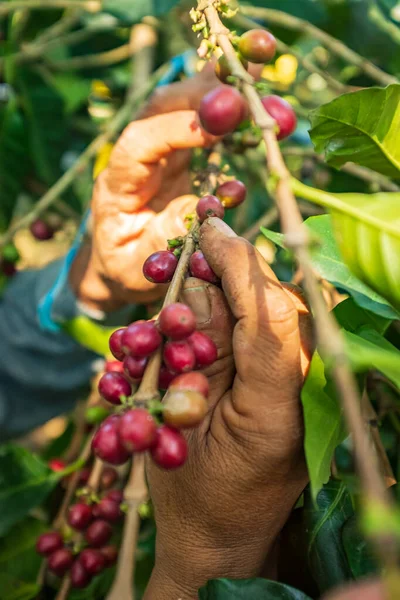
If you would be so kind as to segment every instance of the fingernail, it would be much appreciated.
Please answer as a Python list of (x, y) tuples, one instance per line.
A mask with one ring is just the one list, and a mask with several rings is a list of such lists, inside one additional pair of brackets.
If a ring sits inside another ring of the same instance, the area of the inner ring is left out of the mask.
[(208, 291), (208, 286), (198, 286), (184, 289), (182, 293), (183, 301), (192, 309), (196, 316), (197, 323), (200, 325), (209, 321), (211, 317), (211, 303)]
[(227, 237), (237, 237), (237, 235), (225, 222), (220, 219), (216, 217), (211, 217), (207, 219), (206, 223), (215, 229), (220, 233)]

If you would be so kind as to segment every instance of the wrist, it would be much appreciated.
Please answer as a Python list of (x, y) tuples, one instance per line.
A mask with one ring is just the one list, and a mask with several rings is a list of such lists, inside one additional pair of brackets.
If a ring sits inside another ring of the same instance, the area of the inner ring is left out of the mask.
[(144, 595), (143, 600), (198, 600), (198, 593), (197, 588), (180, 581), (175, 580), (166, 572), (160, 567), (156, 565), (153, 570), (152, 574)]

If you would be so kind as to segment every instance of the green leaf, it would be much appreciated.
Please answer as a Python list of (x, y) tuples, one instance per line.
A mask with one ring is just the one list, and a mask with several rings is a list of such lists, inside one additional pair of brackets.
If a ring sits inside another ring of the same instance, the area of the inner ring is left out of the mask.
[(15, 98), (10, 99), (5, 108), (0, 108), (1, 121), (0, 132), (0, 231), (6, 229), (12, 216), (17, 197), (21, 190), (23, 185), (25, 176), (31, 165), (26, 141), (27, 135), (27, 125), (23, 115), (17, 107)]
[(301, 591), (284, 584), (277, 582), (258, 578), (243, 580), (235, 580), (221, 579), (209, 581), (204, 587), (199, 590), (199, 600), (250, 600), (284, 600), (310, 600), (308, 596)]
[(298, 181), (292, 180), (295, 193), (311, 201), (328, 208), (332, 215), (332, 223), (336, 239), (344, 261), (355, 275), (390, 301), (395, 306), (400, 306), (400, 192), (369, 194), (348, 193), (342, 194), (332, 194), (306, 186)]
[(36, 597), (39, 591), (39, 586), (35, 583), (27, 583), (12, 576), (4, 572), (0, 572), (0, 578), (1, 600), (31, 600)]
[(314, 502), (320, 490), (329, 480), (331, 472), (331, 463), (336, 447), (346, 438), (346, 431), (343, 420), (342, 408), (338, 401), (326, 391), (326, 380), (324, 370), (324, 365), (318, 353), (315, 351), (301, 395), (305, 427), (305, 435), (304, 446), (307, 465), (310, 478), (311, 494)]
[(28, 124), (28, 142), (32, 159), (39, 177), (45, 182), (50, 185), (55, 182), (61, 173), (60, 165), (61, 157), (64, 151), (67, 137), (67, 129), (64, 116), (63, 101), (57, 92), (45, 83), (40, 76), (25, 68), (18, 71), (18, 80), (22, 93), (22, 97)]
[(345, 337), (347, 352), (355, 371), (362, 372), (374, 368), (380, 371), (394, 383), (400, 390), (400, 351), (375, 330), (366, 326), (359, 331), (357, 335), (347, 331), (343, 331)]
[(340, 326), (349, 331), (355, 333), (361, 328), (367, 325), (373, 328), (383, 335), (391, 323), (393, 319), (387, 319), (362, 308), (356, 304), (352, 298), (347, 298), (336, 306), (333, 311), (336, 319)]
[(60, 476), (53, 472), (35, 455), (23, 448), (12, 444), (7, 444), (0, 447), (0, 536), (4, 535), (14, 524), (29, 513), (32, 509), (40, 504), (54, 487)]
[(171, 8), (177, 4), (179, 0), (103, 0), (102, 7), (102, 11), (111, 14), (127, 24), (131, 24), (141, 20), (145, 16), (159, 16), (168, 12)]
[[(387, 319), (400, 319), (399, 313), (390, 305), (388, 301), (356, 277), (342, 260), (332, 229), (332, 218), (328, 215), (321, 216), (311, 217), (305, 221), (306, 225), (319, 240), (319, 244), (312, 247), (311, 252), (312, 265), (319, 275), (337, 287), (349, 293), (357, 304), (363, 308)], [(270, 240), (284, 248), (284, 236), (261, 227), (262, 233)]]
[(372, 169), (393, 178), (400, 178), (400, 147), (398, 141), (398, 132), (400, 128), (400, 84), (393, 84), (383, 88), (369, 88), (342, 95), (312, 112), (310, 118), (312, 127), (310, 133), (311, 138), (318, 153), (325, 152), (327, 162), (333, 166), (339, 167), (350, 161)]
[(316, 506), (308, 490), (305, 491), (304, 508), (304, 517), (309, 539), (308, 548), (308, 559), (312, 575), (318, 586), (321, 594), (332, 587), (338, 585), (351, 578), (351, 573), (341, 539), (341, 531), (344, 524), (353, 514), (352, 501), (343, 482), (332, 480), (319, 492)]
[(35, 546), (38, 536), (48, 530), (48, 526), (37, 519), (31, 517), (27, 517), (15, 525), (4, 538), (0, 539), (0, 572), (6, 572), (14, 577), (23, 579), (25, 581), (35, 581), (42, 560), (35, 550)]
[(59, 96), (61, 96), (64, 102), (64, 109), (67, 114), (73, 113), (83, 105), (87, 103), (91, 90), (91, 81), (75, 73), (64, 73), (60, 72), (52, 74), (51, 75), (48, 80), (49, 84), (52, 86)]
[(378, 566), (371, 547), (367, 542), (366, 538), (362, 534), (359, 528), (356, 515), (352, 515), (345, 524), (342, 530), (342, 539), (343, 545), (352, 574), (355, 579), (379, 572)]

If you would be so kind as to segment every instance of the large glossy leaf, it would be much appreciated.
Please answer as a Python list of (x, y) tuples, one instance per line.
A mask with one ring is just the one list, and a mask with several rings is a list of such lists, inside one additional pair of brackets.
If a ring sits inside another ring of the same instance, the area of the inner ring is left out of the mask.
[(390, 193), (364, 194), (349, 193), (343, 194), (333, 194), (311, 188), (296, 181), (294, 185), (297, 194), (302, 195), (313, 202), (329, 208), (332, 216), (332, 223), (335, 235), (342, 257), (353, 273), (360, 279), (390, 301), (396, 308), (400, 307), (400, 193), (394, 192)]
[(364, 326), (368, 326), (374, 329), (383, 335), (392, 321), (362, 308), (356, 304), (352, 298), (350, 297), (339, 303), (333, 310), (335, 317), (341, 327), (354, 333)]
[[(304, 222), (317, 238), (319, 243), (311, 249), (311, 255), (313, 267), (322, 277), (337, 287), (349, 293), (359, 306), (385, 318), (390, 319), (400, 318), (399, 313), (390, 305), (388, 301), (356, 277), (342, 260), (332, 229), (332, 221), (329, 215), (311, 217)], [(262, 228), (261, 229), (264, 235), (280, 246), (284, 248), (284, 235)]]
[(35, 548), (37, 537), (48, 529), (48, 526), (43, 522), (31, 517), (27, 517), (18, 523), (8, 532), (7, 536), (0, 539), (0, 572), (4, 572), (26, 581), (30, 581), (34, 582), (41, 563), (41, 557), (36, 553)]
[(353, 576), (356, 579), (378, 572), (378, 568), (371, 546), (361, 532), (358, 524), (356, 515), (352, 515), (344, 525), (342, 532), (342, 540), (347, 559)]
[(58, 178), (61, 173), (60, 163), (62, 154), (64, 150), (67, 137), (67, 129), (64, 112), (63, 102), (60, 95), (31, 70), (21, 69), (18, 74), (18, 80), (22, 93), (22, 99), (28, 125), (28, 142), (31, 154), (38, 176), (45, 182), (50, 185)]
[(29, 152), (27, 142), (27, 124), (23, 115), (17, 106), (15, 98), (11, 98), (5, 107), (0, 108), (1, 117), (0, 134), (0, 231), (6, 228), (12, 216), (17, 197), (22, 188), (26, 174), (30, 167), (30, 163)]
[(140, 20), (145, 16), (159, 16), (169, 11), (172, 7), (178, 3), (178, 0), (103, 0), (102, 6), (102, 10), (111, 14), (125, 23), (131, 24)]
[(385, 88), (369, 88), (342, 95), (312, 112), (310, 116), (312, 127), (310, 135), (317, 152), (325, 152), (327, 162), (334, 166), (339, 167), (349, 161), (362, 165), (394, 178), (400, 178), (400, 147), (398, 141), (398, 134), (400, 127), (400, 84), (392, 84)]
[(313, 577), (317, 584), (321, 594), (327, 590), (342, 583), (351, 578), (351, 572), (343, 546), (341, 535), (343, 524), (354, 514), (350, 496), (343, 482), (332, 480), (319, 492), (316, 505), (313, 501), (311, 495), (306, 489), (304, 496), (304, 517), (309, 539), (308, 552), (308, 560)]
[(15, 523), (28, 514), (30, 510), (40, 504), (57, 483), (60, 476), (50, 470), (47, 465), (36, 456), (24, 448), (11, 444), (0, 446), (0, 536), (4, 535)]
[(348, 331), (343, 332), (345, 337), (347, 352), (355, 371), (365, 371), (374, 368), (380, 371), (390, 379), (400, 390), (400, 351), (375, 330), (369, 327), (365, 327), (358, 331), (357, 335)]
[(305, 453), (310, 480), (311, 494), (314, 501), (323, 485), (329, 481), (331, 470), (331, 463), (336, 448), (346, 436), (346, 432), (343, 421), (342, 408), (334, 396), (327, 391), (324, 365), (318, 353), (315, 351), (311, 364), (309, 372), (301, 393), (305, 427), (305, 438), (304, 443)]
[(267, 600), (311, 600), (304, 593), (284, 584), (259, 578), (244, 580), (235, 580), (221, 579), (209, 581), (206, 586), (199, 590), (199, 600)]

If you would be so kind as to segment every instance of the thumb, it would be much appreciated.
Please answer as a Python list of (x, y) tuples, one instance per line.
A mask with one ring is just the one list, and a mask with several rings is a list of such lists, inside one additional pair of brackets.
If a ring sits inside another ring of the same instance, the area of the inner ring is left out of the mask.
[(210, 389), (209, 401), (212, 408), (232, 385), (234, 376), (234, 366), (232, 346), (232, 336), (234, 325), (234, 319), (223, 293), (219, 288), (202, 280), (194, 278), (188, 278), (185, 282), (181, 297), (182, 301), (192, 309), (197, 319), (197, 330), (207, 334), (216, 344), (218, 351), (218, 360), (203, 371), (209, 379)]

